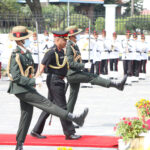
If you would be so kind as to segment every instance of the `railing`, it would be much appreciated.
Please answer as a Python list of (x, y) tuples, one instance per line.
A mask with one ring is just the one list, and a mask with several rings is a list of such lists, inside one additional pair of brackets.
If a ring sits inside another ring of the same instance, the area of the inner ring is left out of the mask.
[[(38, 23), (39, 29), (39, 33), (41, 33), (45, 30), (48, 30), (49, 32), (53, 30), (63, 30), (67, 27), (68, 23), (68, 17), (66, 13), (59, 14), (53, 13), (55, 14), (49, 14), (41, 16), (36, 15), (36, 16), (21, 14), (9, 14), (1, 15), (0, 13), (0, 33), (10, 33), (13, 26), (22, 25), (27, 26), (30, 30), (35, 31), (35, 21), (39, 22)], [(138, 16), (131, 16), (133, 17), (121, 16), (116, 18), (116, 30), (117, 34), (125, 34), (126, 30), (130, 30), (132, 32), (138, 32), (148, 34), (150, 33), (150, 15), (140, 15)], [(97, 30), (95, 31), (101, 32), (105, 27), (105, 16), (101, 14), (94, 14), (92, 15), (83, 13), (79, 12), (81, 13), (74, 13), (70, 14), (69, 23), (71, 25), (76, 25), (84, 30), (85, 28), (89, 27), (89, 18), (91, 21), (91, 31)]]

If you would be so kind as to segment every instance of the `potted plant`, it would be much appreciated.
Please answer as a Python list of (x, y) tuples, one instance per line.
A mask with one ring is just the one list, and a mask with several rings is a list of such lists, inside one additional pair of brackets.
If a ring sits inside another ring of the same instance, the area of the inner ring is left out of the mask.
[(120, 120), (120, 121), (114, 128), (118, 137), (119, 135), (122, 139), (119, 140), (119, 149), (123, 149), (124, 146), (124, 148), (126, 147), (130, 148), (130, 150), (134, 149), (135, 150), (139, 150), (139, 148), (143, 148), (144, 146), (144, 137), (140, 136), (141, 133), (146, 133), (147, 131), (148, 125), (140, 119), (137, 117), (129, 118), (125, 118), (125, 117)]
[(150, 118), (150, 101), (145, 99), (141, 99), (140, 101), (136, 102), (135, 106), (136, 106), (138, 113), (139, 117), (145, 121), (148, 121)]

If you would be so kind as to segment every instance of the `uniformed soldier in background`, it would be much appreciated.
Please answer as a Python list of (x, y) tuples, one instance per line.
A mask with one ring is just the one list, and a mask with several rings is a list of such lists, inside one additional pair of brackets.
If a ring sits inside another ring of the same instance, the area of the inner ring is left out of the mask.
[(7, 72), (7, 73), (10, 78), (10, 83), (8, 91), (8, 93), (13, 94), (20, 100), (21, 115), (18, 130), (16, 137), (17, 144), (15, 150), (23, 150), (23, 144), (25, 140), (31, 121), (33, 112), (33, 106), (34, 106), (58, 117), (72, 121), (73, 121), (79, 125), (82, 126), (84, 122), (84, 120), (88, 112), (87, 108), (81, 115), (77, 116), (74, 115), (54, 104), (52, 102), (41, 95), (36, 91), (35, 86), (40, 83), (41, 83), (41, 78), (39, 77), (34, 78), (33, 75), (34, 72), (32, 55), (31, 55), (30, 51), (28, 51), (24, 45), (27, 39), (31, 36), (32, 36), (32, 31), (28, 30), (27, 29), (26, 27), (22, 26), (17, 26), (12, 29), (12, 31), (9, 35), (9, 39), (15, 41), (16, 41), (17, 46), (16, 47), (12, 53), (8, 63)]
[(122, 39), (122, 54), (123, 66), (124, 74), (128, 74), (128, 78), (126, 84), (131, 85), (132, 85), (132, 81), (133, 69), (133, 53), (131, 47), (131, 39), (130, 41), (131, 34), (129, 30), (127, 30), (126, 33), (126, 37), (123, 41)]
[(111, 42), (111, 47), (109, 57), (110, 66), (110, 70), (109, 77), (112, 78), (117, 79), (118, 77), (118, 67), (119, 55), (121, 47), (120, 41), (118, 40), (117, 39), (117, 35), (115, 31), (113, 34), (113, 38)]
[(138, 82), (139, 78), (138, 80), (139, 76), (140, 69), (141, 57), (141, 52), (138, 46), (139, 46), (139, 41), (138, 40), (137, 33), (133, 33), (133, 40), (131, 42), (131, 48), (133, 52), (133, 71), (132, 82)]
[[(49, 100), (51, 101), (60, 107), (66, 110), (67, 110), (65, 92), (65, 84), (64, 79), (67, 73), (68, 67), (66, 56), (65, 56), (63, 48), (65, 48), (67, 41), (66, 36), (68, 32), (63, 32), (65, 31), (61, 32), (53, 32), (55, 40), (55, 42), (54, 46), (49, 49), (45, 54), (40, 66), (40, 75), (44, 70), (44, 68), (46, 68), (47, 78), (46, 82), (47, 84), (49, 95), (50, 95)], [(71, 121), (69, 121), (60, 118), (61, 126), (62, 124), (63, 131), (66, 137), (66, 140), (75, 140), (80, 138), (82, 136), (76, 135), (75, 134), (75, 130), (74, 126)], [(47, 118), (48, 118), (49, 114), (48, 112), (43, 111), (40, 116), (36, 124), (31, 133), (32, 136), (39, 138), (46, 138), (46, 137), (41, 135), (42, 132)]]
[(146, 66), (148, 58), (148, 52), (150, 49), (149, 45), (148, 44), (145, 40), (145, 35), (143, 34), (141, 34), (141, 41), (139, 47), (139, 48), (141, 52), (141, 58), (140, 73), (139, 78), (144, 80), (146, 77)]
[(84, 64), (82, 61), (81, 54), (79, 48), (76, 43), (76, 35), (80, 33), (82, 30), (77, 28), (76, 26), (71, 26), (66, 29), (68, 32), (69, 30), (69, 38), (66, 49), (66, 54), (68, 59), (69, 65), (69, 69), (67, 75), (67, 79), (70, 85), (70, 93), (68, 102), (67, 107), (69, 112), (73, 112), (75, 104), (77, 99), (80, 86), (80, 83), (90, 83), (94, 85), (97, 85), (109, 88), (109, 87), (113, 87), (118, 89), (123, 91), (125, 82), (126, 82), (127, 76), (124, 77), (122, 81), (118, 83), (107, 80), (100, 77), (98, 75), (87, 72), (83, 72), (84, 68), (88, 68), (87, 69), (91, 68), (91, 63), (89, 62)]
[(100, 68), (101, 72), (100, 70), (101, 74), (101, 77), (103, 77), (107, 79), (108, 77), (108, 64), (109, 56), (109, 52), (111, 48), (111, 41), (108, 39), (106, 39), (106, 32), (104, 29), (102, 32), (102, 39), (101, 39), (103, 42), (103, 49), (101, 49), (101, 64)]
[(39, 42), (38, 44), (37, 38), (37, 34), (38, 33), (34, 32), (32, 37), (30, 47), (32, 55), (34, 62), (35, 74), (37, 72), (38, 66), (40, 59), (39, 51), (40, 47), (38, 50), (38, 45), (39, 47), (41, 43)]
[(94, 38), (93, 40), (94, 40), (93, 55), (93, 61), (96, 71), (95, 72), (98, 76), (100, 74), (100, 70), (101, 56), (101, 49), (103, 48), (102, 45), (103, 45), (102, 41), (98, 39), (98, 32), (96, 31), (95, 30), (93, 34)]

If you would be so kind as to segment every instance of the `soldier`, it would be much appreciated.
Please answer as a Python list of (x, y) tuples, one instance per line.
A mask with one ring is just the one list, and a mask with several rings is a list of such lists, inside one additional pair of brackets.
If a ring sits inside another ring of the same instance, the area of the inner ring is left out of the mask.
[(133, 53), (131, 47), (131, 42), (130, 38), (131, 34), (129, 30), (127, 30), (126, 33), (126, 37), (123, 41), (122, 39), (122, 56), (123, 64), (124, 74), (128, 74), (128, 78), (126, 84), (131, 85), (132, 85), (132, 81), (131, 83), (132, 79), (133, 71), (132, 65), (133, 67)]
[(106, 39), (106, 32), (104, 29), (102, 32), (102, 39), (101, 39), (103, 42), (103, 49), (101, 49), (101, 67), (100, 65), (101, 72), (100, 70), (101, 74), (101, 77), (108, 78), (108, 64), (109, 56), (109, 52), (111, 48), (111, 41), (108, 39)]
[(102, 41), (98, 39), (98, 32), (96, 31), (95, 30), (93, 34), (94, 38), (95, 39), (93, 39), (95, 43), (94, 42), (93, 55), (93, 62), (95, 65), (96, 70), (96, 74), (99, 75), (100, 73), (100, 69), (101, 57), (101, 53), (102, 45), (103, 45)]
[[(51, 101), (60, 107), (66, 110), (67, 108), (66, 103), (65, 90), (65, 84), (64, 79), (67, 73), (67, 65), (66, 56), (64, 56), (64, 52), (63, 48), (65, 48), (67, 41), (66, 36), (66, 32), (53, 32), (55, 40), (55, 42), (54, 46), (49, 49), (45, 54), (40, 66), (40, 70), (39, 74), (42, 74), (44, 70), (44, 68), (46, 68), (47, 78), (46, 82), (47, 84), (49, 95), (49, 100)], [(80, 138), (82, 136), (76, 135), (75, 134), (75, 130), (74, 126), (71, 121), (68, 121), (60, 118), (61, 126), (62, 124), (63, 131), (66, 137), (66, 140), (75, 140)], [(32, 136), (39, 138), (46, 138), (46, 137), (41, 135), (42, 132), (47, 118), (48, 118), (49, 115), (50, 114), (44, 111), (43, 111), (40, 116), (36, 124), (31, 133)]]
[(34, 62), (35, 74), (37, 72), (38, 66), (40, 59), (39, 61), (40, 58), (38, 46), (40, 46), (40, 43), (36, 43), (38, 42), (37, 39), (37, 34), (38, 33), (34, 32), (32, 38), (30, 46), (30, 49), (33, 51), (31, 51)]
[(110, 68), (110, 78), (112, 78), (117, 79), (118, 73), (118, 68), (119, 54), (121, 48), (121, 44), (120, 43), (117, 39), (117, 35), (115, 31), (113, 34), (113, 38), (111, 42), (111, 47), (109, 56)]
[(69, 64), (69, 68), (67, 75), (67, 79), (70, 85), (70, 93), (68, 102), (67, 107), (69, 112), (73, 112), (74, 108), (77, 98), (80, 86), (80, 83), (90, 83), (94, 85), (97, 85), (109, 88), (110, 87), (114, 87), (120, 90), (122, 90), (124, 89), (124, 85), (126, 81), (127, 76), (124, 77), (122, 81), (118, 83), (107, 80), (100, 77), (98, 75), (87, 72), (84, 72), (83, 69), (86, 68), (88, 69), (91, 68), (91, 63), (82, 63), (81, 54), (79, 49), (76, 43), (76, 35), (80, 33), (82, 30), (77, 28), (76, 26), (71, 26), (66, 29), (68, 32), (69, 30), (69, 38), (66, 49), (66, 52)]
[[(38, 93), (35, 89), (36, 84), (42, 83), (41, 82), (41, 78), (39, 77), (34, 78), (33, 75), (34, 70), (33, 65), (33, 61), (31, 53), (24, 46), (26, 39), (32, 36), (32, 31), (28, 30), (26, 27), (22, 26), (17, 26), (12, 29), (12, 31), (9, 35), (9, 39), (15, 41), (17, 45), (13, 52), (12, 53), (8, 63), (7, 71), (8, 75), (10, 78), (10, 85), (8, 91), (8, 93), (13, 94), (20, 100), (21, 116), (18, 130), (16, 138), (17, 142), (16, 149), (14, 150), (23, 150), (23, 144), (25, 140), (31, 121), (33, 112), (33, 106), (34, 106), (58, 117), (72, 121), (73, 121), (79, 125), (82, 126), (84, 122), (84, 120), (88, 112), (87, 108), (80, 116), (76, 116), (57, 106), (47, 99)], [(66, 35), (67, 37), (67, 32)]]
[(138, 82), (139, 73), (140, 69), (141, 57), (141, 52), (138, 46), (139, 45), (138, 36), (137, 38), (137, 33), (133, 33), (133, 40), (131, 42), (131, 46), (133, 53), (133, 73), (132, 82)]
[(149, 48), (148, 44), (145, 40), (145, 35), (143, 34), (141, 34), (141, 42), (139, 44), (139, 46), (138, 46), (141, 52), (141, 58), (140, 73), (139, 78), (144, 80), (146, 77), (146, 66), (148, 58), (148, 54)]

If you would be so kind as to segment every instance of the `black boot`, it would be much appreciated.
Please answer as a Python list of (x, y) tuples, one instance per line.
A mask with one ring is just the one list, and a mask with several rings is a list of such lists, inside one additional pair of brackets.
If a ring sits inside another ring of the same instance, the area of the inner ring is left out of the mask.
[(78, 116), (75, 115), (71, 113), (68, 113), (68, 120), (75, 122), (77, 125), (82, 126), (83, 126), (84, 122), (85, 119), (87, 115), (89, 110), (88, 109), (87, 107), (83, 112), (83, 113)]
[(15, 150), (23, 150), (23, 143), (17, 143), (16, 148)]
[(123, 91), (125, 83), (127, 79), (127, 75), (125, 75), (121, 82), (115, 82), (111, 81), (110, 86), (110, 87), (114, 87), (118, 89), (119, 90)]

